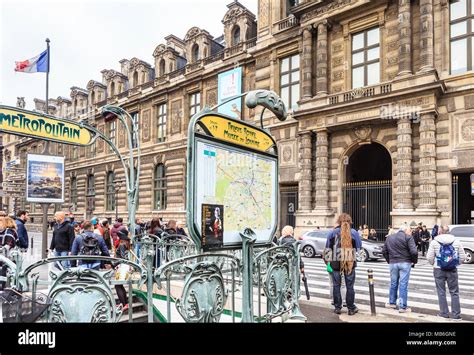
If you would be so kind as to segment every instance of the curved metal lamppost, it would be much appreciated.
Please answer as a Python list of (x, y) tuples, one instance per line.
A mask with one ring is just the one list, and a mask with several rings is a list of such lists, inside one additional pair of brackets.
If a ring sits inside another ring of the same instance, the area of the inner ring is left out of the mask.
[[(79, 125), (96, 134), (91, 144), (98, 138), (103, 139), (112, 149), (119, 158), (124, 169), (125, 183), (127, 189), (128, 207), (128, 216), (130, 227), (131, 240), (135, 243), (135, 223), (136, 207), (139, 189), (140, 163), (140, 144), (138, 124), (130, 115), (127, 111), (118, 106), (107, 105), (102, 110), (101, 115), (106, 119), (113, 119), (117, 118), (123, 125), (128, 137), (129, 150), (128, 167), (125, 159), (120, 152), (115, 144), (106, 136), (96, 128), (92, 126), (86, 121), (81, 121)], [(135, 138), (136, 147), (132, 146)], [(134, 151), (135, 147), (137, 150), (135, 157)], [(135, 166), (137, 170), (135, 175)]]

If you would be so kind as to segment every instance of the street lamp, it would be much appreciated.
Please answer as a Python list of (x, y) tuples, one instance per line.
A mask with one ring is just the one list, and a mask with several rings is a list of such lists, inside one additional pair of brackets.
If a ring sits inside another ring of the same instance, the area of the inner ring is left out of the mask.
[(123, 180), (113, 180), (115, 196), (115, 221), (117, 221), (118, 217), (118, 193), (120, 190), (123, 184)]

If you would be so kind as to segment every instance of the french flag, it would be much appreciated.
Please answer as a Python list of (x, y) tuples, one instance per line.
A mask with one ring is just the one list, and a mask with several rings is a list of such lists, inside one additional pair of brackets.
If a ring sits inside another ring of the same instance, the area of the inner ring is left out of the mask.
[(43, 72), (49, 72), (49, 59), (48, 50), (45, 51), (38, 55), (28, 60), (23, 61), (15, 62), (15, 71), (20, 72), (30, 73)]

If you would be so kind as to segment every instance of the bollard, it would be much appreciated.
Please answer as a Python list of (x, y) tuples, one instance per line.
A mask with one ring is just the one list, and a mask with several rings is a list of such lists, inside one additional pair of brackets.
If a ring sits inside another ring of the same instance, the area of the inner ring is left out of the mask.
[(31, 237), (31, 241), (30, 245), (31, 243), (30, 250), (30, 254), (33, 255), (33, 251), (34, 241), (33, 237)]
[(369, 269), (367, 270), (368, 274), (368, 278), (370, 297), (370, 302), (371, 312), (371, 316), (376, 316), (376, 309), (375, 300), (374, 287), (373, 270)]

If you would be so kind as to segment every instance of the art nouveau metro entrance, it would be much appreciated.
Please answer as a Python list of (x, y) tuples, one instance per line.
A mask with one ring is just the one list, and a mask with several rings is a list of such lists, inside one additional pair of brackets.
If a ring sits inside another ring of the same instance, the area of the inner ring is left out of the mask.
[(374, 228), (377, 232), (377, 236), (379, 240), (383, 240), (388, 231), (387, 227), (391, 224), (392, 196), (392, 162), (389, 152), (381, 145), (376, 143), (360, 145), (349, 157), (348, 162), (345, 168), (345, 180), (342, 191), (343, 195), (343, 211), (348, 213), (352, 216), (353, 222), (353, 226), (356, 230), (360, 225), (367, 224), (369, 228)]

